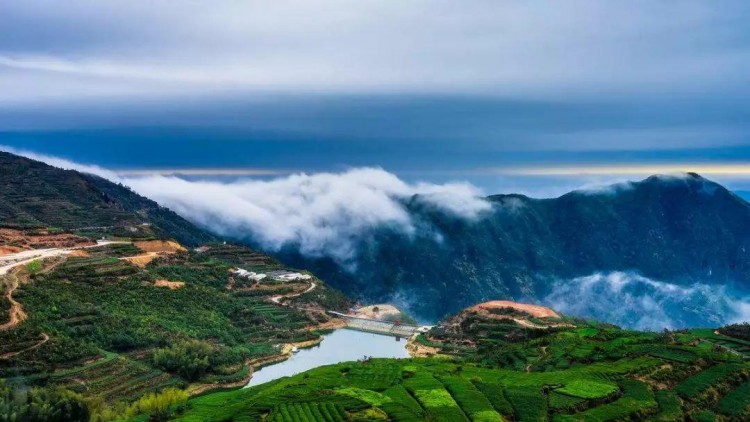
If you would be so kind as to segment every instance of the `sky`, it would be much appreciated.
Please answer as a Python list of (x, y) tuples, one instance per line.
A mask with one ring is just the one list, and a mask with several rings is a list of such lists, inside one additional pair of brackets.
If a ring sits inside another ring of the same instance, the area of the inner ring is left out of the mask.
[(104, 167), (123, 174), (184, 174), (191, 178), (275, 178), (299, 173), (344, 172), (359, 168), (381, 168), (412, 184), (466, 181), (485, 193), (520, 192), (536, 196), (554, 196), (577, 187), (664, 172), (697, 171), (736, 190), (750, 189), (750, 4), (745, 1), (570, 1), (556, 8), (543, 1), (303, 1), (125, 2), (29, 0), (0, 3), (0, 145)]

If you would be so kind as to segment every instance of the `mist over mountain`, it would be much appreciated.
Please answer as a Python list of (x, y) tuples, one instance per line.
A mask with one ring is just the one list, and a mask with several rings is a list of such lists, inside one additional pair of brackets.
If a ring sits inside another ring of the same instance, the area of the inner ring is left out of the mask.
[[(6, 192), (7, 202), (2, 208), (6, 221), (77, 228), (87, 224), (104, 225), (160, 219), (171, 236), (193, 245), (213, 238), (177, 215), (223, 237), (242, 241), (275, 256), (289, 265), (310, 270), (354, 298), (369, 302), (391, 301), (409, 310), (421, 319), (432, 321), (478, 302), (495, 299), (511, 299), (544, 303), (568, 314), (594, 318), (634, 328), (654, 330), (695, 326), (712, 326), (750, 319), (748, 243), (750, 239), (750, 204), (722, 186), (695, 174), (650, 177), (645, 180), (575, 191), (554, 199), (535, 199), (516, 194), (484, 197), (471, 184), (410, 184), (381, 169), (352, 169), (339, 173), (298, 174), (269, 180), (199, 181), (163, 176), (123, 177), (102, 168), (78, 164), (53, 157), (28, 154), (51, 164), (97, 174), (123, 185), (116, 185), (94, 175), (54, 171), (39, 163), (6, 155), (6, 168), (25, 185), (37, 178), (53, 180), (62, 188), (47, 192), (29, 184), (24, 190), (43, 192), (44, 197), (24, 198), (16, 192)], [(126, 186), (169, 207), (174, 213), (134, 194)], [(70, 222), (55, 220), (62, 215), (74, 217)]]
[[(694, 173), (681, 176), (653, 176), (639, 182), (623, 183), (595, 190), (575, 191), (554, 199), (534, 199), (519, 195), (498, 195), (487, 197), (492, 207), (479, 218), (467, 219), (444, 213), (416, 195), (403, 202), (419, 230), (409, 236), (386, 227), (366, 232), (358, 239), (356, 256), (350, 266), (342, 266), (333, 259), (306, 256), (290, 245), (275, 254), (283, 260), (312, 270), (337, 287), (364, 300), (392, 300), (406, 306), (422, 318), (433, 319), (481, 301), (502, 298), (553, 303), (562, 310), (642, 328), (695, 326), (743, 318), (750, 313), (735, 300), (750, 292), (750, 204), (723, 187)], [(580, 278), (600, 274), (596, 284), (580, 287)], [(592, 306), (561, 306), (587, 300)]]

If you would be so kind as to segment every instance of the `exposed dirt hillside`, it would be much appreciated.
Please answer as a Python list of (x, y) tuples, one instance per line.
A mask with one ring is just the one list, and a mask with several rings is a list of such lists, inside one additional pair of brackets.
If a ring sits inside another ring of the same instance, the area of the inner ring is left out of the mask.
[(51, 248), (68, 248), (72, 247), (92, 245), (96, 243), (93, 239), (82, 237), (67, 233), (51, 233), (45, 230), (23, 230), (4, 228), (0, 228), (0, 256), (2, 256), (32, 249)]

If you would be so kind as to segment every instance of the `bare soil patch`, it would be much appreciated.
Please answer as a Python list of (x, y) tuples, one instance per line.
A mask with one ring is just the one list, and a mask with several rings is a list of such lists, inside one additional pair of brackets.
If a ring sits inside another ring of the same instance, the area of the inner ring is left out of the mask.
[(384, 318), (388, 316), (397, 316), (401, 315), (401, 311), (393, 305), (385, 304), (377, 304), (375, 305), (365, 306), (355, 310), (355, 316), (362, 318), (374, 319), (379, 320)]
[(120, 258), (122, 260), (127, 261), (136, 266), (143, 268), (159, 256), (157, 253), (145, 253), (147, 254), (137, 256)]
[(160, 279), (155, 281), (154, 286), (159, 287), (165, 287), (173, 290), (178, 289), (184, 287), (185, 283), (186, 282), (178, 281), (171, 281), (163, 279)]
[(0, 246), (0, 256), (10, 255), (13, 254), (24, 251), (25, 249), (19, 247), (13, 246)]
[(184, 252), (188, 250), (178, 243), (174, 241), (169, 241), (153, 240), (151, 241), (142, 241), (134, 242), (135, 246), (145, 252), (158, 253), (169, 253)]
[(70, 257), (89, 257), (90, 255), (87, 251), (80, 249), (79, 249), (71, 251), (68, 255)]
[(492, 309), (511, 308), (538, 318), (560, 318), (560, 315), (551, 309), (543, 306), (519, 303), (510, 301), (491, 301), (475, 305), (467, 310), (476, 312), (491, 318), (498, 316), (489, 311)]
[(32, 249), (53, 248), (68, 248), (93, 245), (97, 243), (92, 239), (87, 238), (65, 233), (51, 233), (45, 230), (20, 230), (16, 229), (0, 228), (0, 256), (6, 255)]

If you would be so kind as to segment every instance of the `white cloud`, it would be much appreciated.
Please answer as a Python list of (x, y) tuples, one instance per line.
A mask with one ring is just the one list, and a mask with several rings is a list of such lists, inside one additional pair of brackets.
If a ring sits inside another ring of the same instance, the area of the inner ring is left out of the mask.
[[(50, 97), (78, 98), (104, 93), (109, 95), (146, 94), (172, 89), (176, 83), (182, 91), (213, 89), (288, 89), (310, 91), (380, 92), (387, 91), (474, 93), (504, 95), (594, 94), (604, 92), (650, 94), (661, 91), (704, 92), (716, 86), (735, 88), (747, 80), (748, 52), (733, 31), (743, 32), (748, 10), (742, 2), (728, 2), (719, 9), (699, 0), (674, 4), (645, 1), (629, 2), (579, 0), (568, 2), (565, 7), (551, 7), (543, 2), (480, 1), (460, 2), (415, 0), (409, 3), (330, 0), (311, 2), (298, 0), (262, 1), (170, 2), (105, 2), (73, 0), (64, 3), (44, 1), (5, 3), (0, 8), (5, 36), (0, 42), (0, 101), (32, 101)], [(22, 82), (25, 90), (12, 89)], [(90, 79), (81, 87), (82, 76)]]
[(750, 298), (733, 295), (722, 286), (696, 283), (688, 286), (684, 286), (650, 279), (631, 272), (594, 273), (593, 275), (567, 280), (555, 280), (550, 288), (552, 292), (542, 301), (555, 309), (569, 315), (588, 317), (635, 329), (659, 331), (665, 328), (674, 329), (690, 327), (712, 327), (742, 321), (750, 321)]
[(414, 195), (446, 212), (461, 218), (474, 218), (491, 207), (489, 203), (479, 198), (480, 192), (470, 185), (457, 183), (439, 185), (429, 184), (409, 184), (382, 169), (360, 168), (339, 173), (297, 174), (268, 181), (244, 180), (228, 183), (212, 181), (187, 181), (179, 178), (162, 176), (126, 179), (125, 183), (138, 192), (167, 206), (189, 219), (226, 236), (237, 238), (251, 237), (268, 249), (277, 250), (288, 245), (295, 245), (303, 255), (328, 256), (346, 263), (355, 255), (354, 246), (358, 238), (374, 228), (389, 227), (409, 235), (415, 234), (416, 224), (401, 201)]
[(483, 193), (468, 183), (431, 184), (427, 183), (408, 184), (387, 171), (376, 168), (358, 168), (339, 173), (294, 174), (269, 180), (244, 179), (230, 182), (208, 181), (191, 181), (172, 176), (153, 175), (142, 177), (125, 177), (97, 166), (85, 165), (59, 158), (0, 146), (4, 150), (29, 157), (58, 167), (91, 173), (129, 186), (137, 192), (166, 206), (188, 219), (227, 237), (253, 239), (271, 251), (293, 245), (303, 254), (314, 256), (329, 256), (344, 264), (349, 264), (355, 253), (354, 247), (357, 239), (373, 229), (388, 227), (409, 235), (416, 234), (418, 222), (413, 221), (403, 202), (416, 194), (422, 201), (459, 218), (472, 219), (489, 210), (492, 206), (481, 197)]
[(32, 152), (3, 145), (0, 145), (0, 151), (4, 151), (46, 163), (52, 166), (67, 170), (75, 170), (86, 173), (92, 174), (117, 182), (121, 181), (119, 177), (116, 173), (99, 166), (78, 163), (73, 161), (58, 157), (42, 154)]

